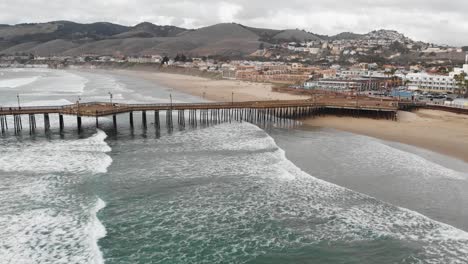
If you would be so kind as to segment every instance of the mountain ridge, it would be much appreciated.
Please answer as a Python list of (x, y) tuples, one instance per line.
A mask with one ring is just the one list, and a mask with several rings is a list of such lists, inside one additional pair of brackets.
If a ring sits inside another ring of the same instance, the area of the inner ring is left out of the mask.
[(144, 22), (131, 26), (127, 26), (106, 22), (98, 22), (86, 24), (69, 21), (53, 21), (44, 23), (26, 23), (14, 25), (0, 25), (0, 54), (9, 54), (21, 52), (43, 56), (58, 55), (104, 54), (109, 55), (116, 53), (127, 55), (139, 55), (151, 53), (162, 53), (170, 55), (181, 53), (185, 53), (193, 55), (210, 55), (243, 56), (256, 51), (260, 46), (277, 44), (289, 41), (303, 42), (310, 41), (324, 42), (345, 39), (373, 38), (373, 36), (387, 36), (405, 41), (413, 41), (398, 32), (391, 30), (377, 30), (364, 34), (345, 32), (332, 36), (321, 35), (298, 29), (287, 29), (283, 30), (251, 27), (235, 23), (222, 23), (196, 29), (189, 29), (168, 25), (158, 25), (148, 22)]

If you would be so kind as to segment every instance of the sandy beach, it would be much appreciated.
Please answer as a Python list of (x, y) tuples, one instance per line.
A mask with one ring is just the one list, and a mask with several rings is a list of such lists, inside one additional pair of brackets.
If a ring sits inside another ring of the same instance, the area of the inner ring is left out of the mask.
[(416, 146), (427, 149), (457, 158), (468, 162), (468, 116), (440, 111), (422, 109), (415, 112), (398, 112), (399, 121), (378, 120), (363, 118), (337, 117), (332, 116), (309, 119), (303, 122), (309, 126), (326, 127), (382, 139)]
[[(468, 116), (433, 110), (420, 110), (413, 113), (407, 112), (399, 112), (399, 121), (378, 120), (363, 118), (338, 117), (330, 116), (304, 120), (305, 127), (310, 126), (331, 128), (391, 141), (417, 146), (457, 158), (468, 162)], [(119, 70), (123, 74), (134, 76), (155, 82), (176, 90), (215, 101), (230, 101), (234, 91), (234, 101), (263, 100), (284, 100), (305, 99), (308, 97), (275, 92), (271, 91), (272, 85), (264, 83), (254, 83), (231, 80), (216, 80), (186, 75), (137, 71)]]
[(293, 95), (284, 93), (272, 92), (272, 84), (264, 83), (260, 83), (246, 82), (234, 80), (216, 80), (194, 76), (177, 74), (152, 72), (146, 71), (137, 71), (119, 70), (120, 73), (137, 77), (156, 82), (167, 87), (175, 89), (179, 91), (204, 98), (213, 101), (232, 101), (232, 93), (234, 93), (234, 101), (274, 100), (286, 100), (307, 99), (307, 96)]

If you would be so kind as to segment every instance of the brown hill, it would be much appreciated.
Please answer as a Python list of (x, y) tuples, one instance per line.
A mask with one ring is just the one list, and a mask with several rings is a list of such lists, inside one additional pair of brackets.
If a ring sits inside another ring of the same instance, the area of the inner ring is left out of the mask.
[(67, 21), (53, 21), (55, 22), (11, 25), (0, 25), (0, 54), (12, 54), (20, 52), (24, 52), (42, 56), (95, 54), (102, 55), (122, 54), (127, 55), (160, 54), (174, 55), (178, 53), (183, 53), (194, 56), (214, 55), (239, 56), (250, 54), (256, 51), (261, 43), (272, 44), (287, 41), (327, 40), (342, 39), (366, 39), (376, 37), (388, 37), (392, 39), (399, 37), (403, 42), (410, 41), (398, 32), (390, 31), (376, 31), (362, 35), (351, 33), (344, 33), (329, 37), (315, 34), (300, 29), (280, 30), (249, 27), (234, 23), (224, 23), (192, 30), (171, 26), (161, 26), (146, 22), (141, 23), (132, 27), (103, 22), (88, 24), (83, 24)]

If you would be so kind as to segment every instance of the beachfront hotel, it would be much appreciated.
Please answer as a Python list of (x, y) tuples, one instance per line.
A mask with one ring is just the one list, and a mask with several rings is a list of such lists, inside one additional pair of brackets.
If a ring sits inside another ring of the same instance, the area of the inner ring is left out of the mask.
[(407, 81), (409, 89), (412, 90), (420, 90), (425, 92), (444, 93), (456, 93), (460, 88), (457, 84), (455, 77), (460, 74), (464, 73), (468, 73), (468, 56), (467, 54), (465, 64), (460, 68), (454, 68), (452, 72), (449, 73), (449, 75), (438, 75), (430, 74), (425, 72), (415, 73), (409, 73), (405, 76), (405, 80)]
[(450, 76), (442, 75), (434, 75), (423, 72), (419, 73), (408, 73), (405, 78), (408, 83), (409, 90), (420, 90), (425, 92), (446, 93), (454, 93), (458, 88), (457, 84), (454, 78)]

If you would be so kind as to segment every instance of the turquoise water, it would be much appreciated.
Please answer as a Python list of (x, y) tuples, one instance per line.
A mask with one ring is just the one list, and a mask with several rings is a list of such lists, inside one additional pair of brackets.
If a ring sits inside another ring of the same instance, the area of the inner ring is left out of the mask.
[[(26, 133), (21, 137), (8, 136), (0, 139), (0, 258), (6, 263), (464, 263), (468, 262), (468, 234), (463, 230), (463, 214), (444, 210), (452, 198), (439, 192), (438, 199), (447, 203), (418, 206), (417, 197), (424, 197), (425, 202), (436, 200), (430, 186), (450, 189), (460, 199), (455, 208), (462, 208), (468, 203), (462, 189), (467, 183), (467, 171), (435, 162), (425, 155), (368, 138), (326, 130), (290, 130), (272, 127), (266, 131), (249, 123), (234, 123), (168, 133), (163, 129), (159, 136), (150, 125), (146, 131), (138, 126), (133, 132), (127, 127), (128, 116), (120, 115), (117, 135), (111, 131), (111, 120), (102, 118), (103, 130), (94, 130), (94, 119), (83, 120), (87, 128), (82, 136), (77, 136), (73, 117), (65, 119), (67, 130), (61, 137), (56, 126), (49, 138), (42, 134), (32, 138)], [(21, 90), (26, 103), (73, 101), (77, 93), (91, 100), (101, 99), (100, 85), (111, 83), (104, 90), (114, 89), (117, 100), (146, 101), (163, 101), (173, 91), (139, 80), (105, 73), (47, 71), (35, 72), (5, 72), (1, 77), (11, 86), (14, 78), (41, 75), (26, 85), (23, 79), (18, 87), (1, 87), (1, 105), (14, 104), (14, 90)], [(61, 91), (56, 93), (53, 80), (71, 80)], [(176, 100), (191, 101), (193, 97), (176, 94)], [(449, 186), (461, 186), (459, 191)]]

